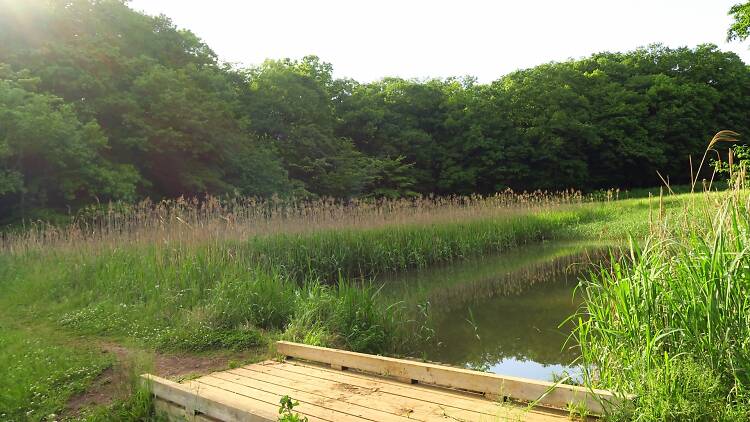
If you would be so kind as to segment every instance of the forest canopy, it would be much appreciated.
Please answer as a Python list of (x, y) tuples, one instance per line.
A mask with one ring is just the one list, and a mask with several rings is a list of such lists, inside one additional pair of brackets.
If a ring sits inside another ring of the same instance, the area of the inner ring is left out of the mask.
[[(484, 85), (470, 77), (418, 80), (388, 78), (368, 83), (334, 77), (332, 65), (317, 58), (270, 60), (249, 69), (226, 65), (196, 34), (177, 28), (166, 16), (146, 16), (129, 8), (127, 2), (115, 0), (0, 0), (0, 221), (63, 214), (92, 203), (205, 195), (375, 197), (492, 193), (500, 190), (629, 188), (658, 184), (657, 171), (677, 184), (690, 178), (689, 156), (700, 156), (710, 135), (724, 128), (747, 134), (750, 121), (750, 71), (737, 55), (709, 44), (690, 48), (668, 48), (658, 44), (627, 52), (604, 52), (582, 59), (551, 63), (511, 73)], [(747, 8), (732, 9), (738, 23), (728, 35), (740, 39), (747, 38)]]

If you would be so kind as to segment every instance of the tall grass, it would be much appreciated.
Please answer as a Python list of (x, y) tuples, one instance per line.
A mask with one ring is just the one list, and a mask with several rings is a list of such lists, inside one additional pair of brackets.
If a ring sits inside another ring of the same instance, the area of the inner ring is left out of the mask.
[(325, 199), (310, 201), (283, 200), (276, 198), (265, 200), (250, 198), (221, 199), (217, 198), (165, 200), (155, 203), (148, 200), (135, 204), (112, 203), (105, 205), (86, 208), (71, 216), (67, 224), (53, 224), (42, 221), (25, 221), (11, 229), (0, 231), (0, 251), (19, 252), (65, 247), (79, 249), (88, 245), (96, 249), (104, 245), (141, 244), (147, 245), (156, 242), (174, 242), (205, 243), (209, 241), (245, 240), (254, 236), (273, 235), (281, 233), (306, 233), (310, 231), (388, 227), (397, 224), (421, 224), (463, 221), (470, 219), (495, 217), (558, 205), (591, 202), (597, 197), (572, 190), (559, 192), (538, 191), (518, 193), (508, 191), (485, 197), (479, 195), (386, 200), (347, 200)]
[(287, 275), (300, 279), (311, 276), (326, 280), (334, 280), (339, 276), (369, 278), (383, 272), (395, 272), (458, 260), (473, 256), (497, 253), (519, 245), (551, 239), (557, 236), (560, 229), (579, 221), (581, 217), (578, 213), (561, 210), (553, 213), (545, 212), (529, 212), (525, 214), (508, 214), (500, 216), (459, 222), (400, 225), (373, 229), (345, 229), (320, 231), (313, 234), (285, 234), (253, 238), (240, 247), (252, 260), (282, 269)]
[(576, 333), (581, 347), (587, 382), (596, 386), (637, 394), (634, 407), (619, 409), (610, 417), (637, 420), (749, 420), (750, 409), (750, 198), (745, 190), (744, 177), (734, 178), (730, 191), (699, 194), (690, 197), (679, 216), (655, 218), (648, 239), (639, 245), (634, 241), (622, 260), (609, 268), (604, 268), (582, 283), (585, 301)]

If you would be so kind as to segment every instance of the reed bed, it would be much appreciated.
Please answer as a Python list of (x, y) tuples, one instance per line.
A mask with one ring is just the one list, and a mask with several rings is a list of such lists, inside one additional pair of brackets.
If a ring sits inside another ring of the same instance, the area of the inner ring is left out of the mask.
[[(401, 224), (408, 225), (452, 222), (501, 216), (559, 205), (584, 203), (602, 199), (602, 194), (587, 195), (575, 190), (555, 192), (541, 191), (515, 193), (508, 190), (491, 196), (422, 197), (413, 199), (351, 200), (326, 199), (302, 201), (290, 199), (225, 198), (207, 197), (201, 200), (181, 198), (156, 202), (146, 200), (136, 204), (115, 203), (83, 209), (62, 225), (39, 221), (25, 222), (11, 230), (0, 231), (0, 252), (13, 253), (48, 250), (52, 248), (80, 248), (91, 247), (95, 250), (107, 246), (121, 246), (125, 244), (151, 244), (163, 242), (204, 243), (212, 241), (244, 240), (256, 236), (303, 233), (325, 230), (376, 228)], [(611, 191), (604, 198), (614, 200), (619, 192)]]

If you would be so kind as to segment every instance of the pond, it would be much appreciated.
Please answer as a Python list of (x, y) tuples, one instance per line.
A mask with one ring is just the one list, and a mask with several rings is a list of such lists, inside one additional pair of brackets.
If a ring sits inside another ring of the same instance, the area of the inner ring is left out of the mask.
[(428, 304), (432, 316), (436, 342), (424, 348), (422, 357), (428, 360), (506, 375), (548, 380), (565, 372), (575, 375), (576, 370), (570, 366), (578, 355), (576, 342), (571, 336), (573, 323), (562, 323), (579, 309), (581, 299), (573, 295), (579, 278), (609, 258), (607, 246), (576, 243), (546, 243), (517, 249), (499, 256), (479, 258), (393, 276), (380, 277), (379, 282), (386, 284), (382, 290), (387, 296), (414, 304)]

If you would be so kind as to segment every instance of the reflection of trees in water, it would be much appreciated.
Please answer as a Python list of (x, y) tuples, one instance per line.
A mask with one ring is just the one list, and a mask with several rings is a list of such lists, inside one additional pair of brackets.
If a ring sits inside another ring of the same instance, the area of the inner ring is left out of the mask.
[(520, 295), (529, 290), (540, 283), (564, 283), (577, 280), (578, 276), (593, 268), (593, 264), (602, 263), (608, 256), (608, 250), (595, 250), (556, 258), (551, 261), (539, 262), (514, 270), (475, 280), (465, 280), (451, 285), (433, 289), (428, 293), (427, 298), (431, 305), (434, 312), (449, 312), (455, 309), (464, 309), (468, 303), (480, 302), (500, 296)]
[(380, 276), (377, 281), (384, 283), (383, 294), (388, 302), (399, 300), (414, 304), (428, 302), (432, 297), (439, 299), (443, 290), (483, 281), (493, 283), (506, 279), (511, 275), (527, 268), (535, 268), (541, 265), (548, 264), (558, 258), (575, 255), (580, 255), (591, 247), (584, 244), (558, 244), (553, 243), (529, 246), (510, 250), (498, 256), (474, 258), (464, 261), (430, 267), (432, 268), (398, 274), (385, 274)]
[(597, 250), (565, 256), (494, 276), (460, 283), (431, 290), (429, 294), (437, 337), (441, 345), (427, 352), (430, 359), (457, 364), (468, 364), (474, 367), (485, 367), (511, 357), (521, 360), (530, 360), (543, 364), (570, 364), (577, 356), (576, 344), (571, 343), (563, 350), (566, 339), (572, 330), (570, 326), (558, 327), (562, 322), (575, 311), (580, 302), (573, 299), (572, 288), (578, 277), (592, 268), (591, 264), (605, 262), (608, 252)]

